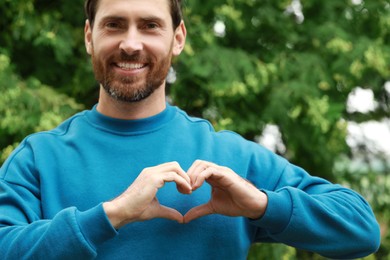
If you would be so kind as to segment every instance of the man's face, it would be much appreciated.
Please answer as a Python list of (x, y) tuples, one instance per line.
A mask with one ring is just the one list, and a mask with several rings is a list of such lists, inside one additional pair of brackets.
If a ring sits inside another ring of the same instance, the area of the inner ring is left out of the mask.
[(179, 55), (182, 49), (182, 35), (185, 31), (184, 25), (173, 31), (168, 0), (100, 0), (93, 27), (92, 29), (87, 21), (85, 32), (87, 50), (91, 57), (96, 78), (110, 96), (120, 101), (131, 102), (139, 101), (151, 95), (156, 89), (165, 85), (165, 79), (171, 64), (172, 55)]

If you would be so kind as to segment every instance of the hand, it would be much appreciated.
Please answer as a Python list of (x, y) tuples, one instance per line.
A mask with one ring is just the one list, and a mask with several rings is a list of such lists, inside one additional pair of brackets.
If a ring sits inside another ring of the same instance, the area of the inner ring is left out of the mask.
[(117, 229), (128, 223), (136, 221), (143, 221), (155, 218), (167, 218), (182, 223), (183, 221), (183, 216), (177, 210), (163, 206), (159, 203), (156, 197), (157, 191), (167, 182), (175, 182), (177, 186), (178, 191), (184, 194), (190, 194), (192, 189), (190, 183), (190, 178), (176, 162), (166, 163), (155, 167), (145, 168), (127, 190), (118, 197), (111, 201), (103, 203), (104, 209), (113, 226)]
[(194, 191), (203, 185), (204, 181), (206, 181), (211, 185), (212, 189), (211, 200), (207, 203), (193, 208), (186, 213), (184, 217), (184, 223), (187, 223), (197, 218), (211, 214), (220, 214), (228, 216), (242, 216), (254, 219), (261, 217), (264, 214), (268, 201), (266, 194), (257, 189), (256, 187), (238, 175), (230, 169), (226, 167), (222, 167), (212, 163), (198, 160), (191, 167), (188, 171), (188, 175), (191, 177), (192, 189)]

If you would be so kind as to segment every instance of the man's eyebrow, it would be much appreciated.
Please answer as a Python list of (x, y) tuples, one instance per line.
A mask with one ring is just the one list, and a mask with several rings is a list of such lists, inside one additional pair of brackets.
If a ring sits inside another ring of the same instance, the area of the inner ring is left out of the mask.
[(128, 19), (122, 16), (113, 15), (110, 15), (103, 17), (100, 22), (100, 24), (103, 24), (109, 21), (127, 21)]
[[(166, 22), (164, 21), (166, 20), (162, 18), (157, 16), (149, 15), (151, 16), (140, 16), (139, 20), (148, 21), (154, 21), (162, 23)], [(121, 20), (126, 21), (129, 19), (124, 16), (116, 15), (107, 15), (102, 18), (101, 21), (114, 20)]]
[(145, 21), (153, 21), (161, 24), (165, 23), (165, 19), (163, 19), (157, 16), (144, 16), (146, 17), (141, 17), (140, 20)]

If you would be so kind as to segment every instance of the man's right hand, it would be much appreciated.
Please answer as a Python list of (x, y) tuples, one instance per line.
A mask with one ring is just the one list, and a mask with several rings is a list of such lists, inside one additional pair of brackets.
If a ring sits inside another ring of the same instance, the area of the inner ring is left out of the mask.
[(162, 205), (158, 202), (156, 196), (158, 189), (162, 188), (166, 182), (175, 182), (177, 186), (178, 191), (184, 194), (190, 194), (192, 190), (191, 185), (191, 181), (188, 175), (180, 166), (177, 162), (173, 162), (169, 163), (165, 163), (154, 167), (145, 168), (127, 190), (118, 197), (111, 201), (103, 203), (103, 207), (113, 227), (117, 229), (131, 222), (149, 220), (155, 218), (167, 218), (182, 223), (183, 221), (183, 215), (176, 210)]

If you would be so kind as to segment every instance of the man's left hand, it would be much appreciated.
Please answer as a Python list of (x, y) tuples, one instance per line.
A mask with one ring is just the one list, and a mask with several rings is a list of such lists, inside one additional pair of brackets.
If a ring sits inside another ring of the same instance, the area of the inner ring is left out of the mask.
[(229, 168), (220, 166), (210, 162), (200, 160), (196, 160), (187, 172), (191, 180), (192, 190), (194, 191), (203, 185), (204, 181), (205, 181), (211, 185), (212, 189), (211, 199), (205, 204), (193, 208), (186, 213), (184, 217), (184, 223), (187, 223), (197, 218), (211, 214), (220, 214), (228, 216), (242, 216), (254, 219), (260, 218), (264, 214), (268, 201), (267, 195), (258, 189), (249, 182), (241, 177)]

